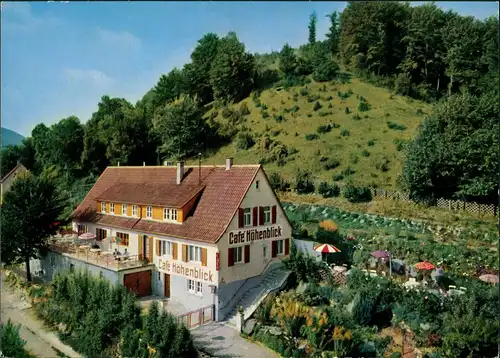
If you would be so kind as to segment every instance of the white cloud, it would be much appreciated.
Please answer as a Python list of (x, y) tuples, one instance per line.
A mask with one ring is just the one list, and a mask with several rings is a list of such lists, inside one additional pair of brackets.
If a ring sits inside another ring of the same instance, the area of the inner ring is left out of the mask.
[(23, 2), (2, 2), (1, 14), (2, 20), (2, 31), (23, 32), (30, 32), (49, 27), (62, 25), (63, 21), (48, 12), (40, 15), (34, 15), (30, 4)]
[(124, 31), (116, 32), (102, 28), (96, 29), (96, 34), (99, 40), (109, 47), (111, 45), (121, 47), (127, 49), (136, 50), (141, 47), (141, 40), (128, 31)]
[(114, 79), (108, 76), (104, 73), (100, 71), (93, 69), (82, 69), (68, 68), (63, 71), (67, 81), (73, 86), (78, 86), (83, 85), (90, 86), (95, 88), (102, 89), (107, 88), (114, 83)]

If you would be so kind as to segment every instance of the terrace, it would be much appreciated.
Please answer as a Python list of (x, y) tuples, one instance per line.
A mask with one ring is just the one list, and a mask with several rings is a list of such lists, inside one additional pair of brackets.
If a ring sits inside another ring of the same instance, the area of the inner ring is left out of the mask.
[(92, 264), (115, 271), (119, 271), (146, 266), (151, 263), (147, 260), (143, 259), (137, 255), (122, 255), (115, 257), (111, 251), (103, 251), (99, 248), (94, 248), (87, 243), (82, 242), (75, 236), (67, 237), (57, 236), (49, 240), (48, 247), (51, 251), (88, 263)]

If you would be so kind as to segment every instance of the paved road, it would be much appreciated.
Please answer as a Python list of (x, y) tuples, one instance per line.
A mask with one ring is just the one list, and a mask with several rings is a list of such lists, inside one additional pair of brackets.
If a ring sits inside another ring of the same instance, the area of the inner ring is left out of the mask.
[(195, 329), (191, 330), (195, 343), (196, 347), (201, 348), (212, 356), (220, 358), (276, 358), (280, 356), (271, 350), (258, 344), (245, 339), (234, 329), (222, 323), (214, 322)]
[(9, 318), (16, 325), (21, 325), (20, 334), (22, 338), (26, 341), (26, 348), (33, 354), (39, 357), (48, 358), (59, 357), (55, 349), (70, 357), (82, 357), (70, 347), (62, 343), (55, 334), (45, 329), (42, 323), (35, 319), (27, 310), (27, 306), (26, 301), (23, 301), (18, 293), (13, 292), (13, 290), (4, 283), (3, 275), (0, 272), (1, 310), (1, 320), (6, 323)]

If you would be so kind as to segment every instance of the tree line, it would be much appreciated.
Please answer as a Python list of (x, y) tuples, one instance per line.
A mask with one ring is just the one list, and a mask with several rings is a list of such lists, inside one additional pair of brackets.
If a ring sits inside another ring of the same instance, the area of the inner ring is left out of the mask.
[(433, 4), (412, 7), (405, 3), (391, 2), (349, 2), (343, 13), (329, 13), (330, 27), (323, 42), (316, 39), (317, 14), (310, 14), (308, 26), (308, 42), (295, 49), (285, 43), (281, 51), (268, 54), (251, 54), (233, 31), (222, 37), (212, 33), (205, 34), (198, 42), (187, 64), (161, 76), (155, 86), (135, 105), (122, 98), (102, 97), (90, 119), (84, 123), (74, 115), (49, 126), (42, 123), (34, 128), (30, 136), (20, 146), (10, 146), (2, 150), (1, 172), (4, 176), (19, 161), (35, 173), (50, 172), (64, 190), (74, 193), (77, 188), (87, 188), (108, 165), (149, 165), (160, 164), (166, 159), (186, 158), (199, 152), (205, 153), (232, 140), (235, 132), (226, 130), (239, 119), (223, 118), (223, 123), (214, 120), (213, 111), (270, 87), (302, 85), (312, 80), (319, 82), (340, 80), (340, 66), (377, 85), (388, 87), (395, 93), (427, 101), (437, 101), (434, 112), (421, 127), (407, 154), (401, 185), (409, 190), (415, 198), (456, 197), (471, 199), (490, 200), (495, 191), (498, 154), (495, 150), (498, 139), (498, 109), (494, 102), (498, 95), (498, 18), (490, 18), (482, 21), (442, 10)]

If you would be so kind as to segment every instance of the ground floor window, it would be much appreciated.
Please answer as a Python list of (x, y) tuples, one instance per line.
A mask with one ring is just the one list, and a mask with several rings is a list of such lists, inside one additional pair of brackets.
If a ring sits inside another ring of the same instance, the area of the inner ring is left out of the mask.
[(201, 281), (197, 281), (188, 279), (188, 290), (190, 293), (197, 294), (202, 294), (203, 292), (203, 285)]
[(79, 236), (80, 235), (88, 232), (88, 228), (87, 226), (82, 224), (78, 224), (77, 227), (77, 231)]
[(118, 239), (118, 245), (124, 246), (128, 246), (129, 244), (129, 234), (125, 233), (118, 232), (117, 231), (116, 236)]
[(107, 236), (107, 231), (103, 229), (97, 228), (96, 229), (96, 238), (99, 242), (100, 241), (104, 240)]

